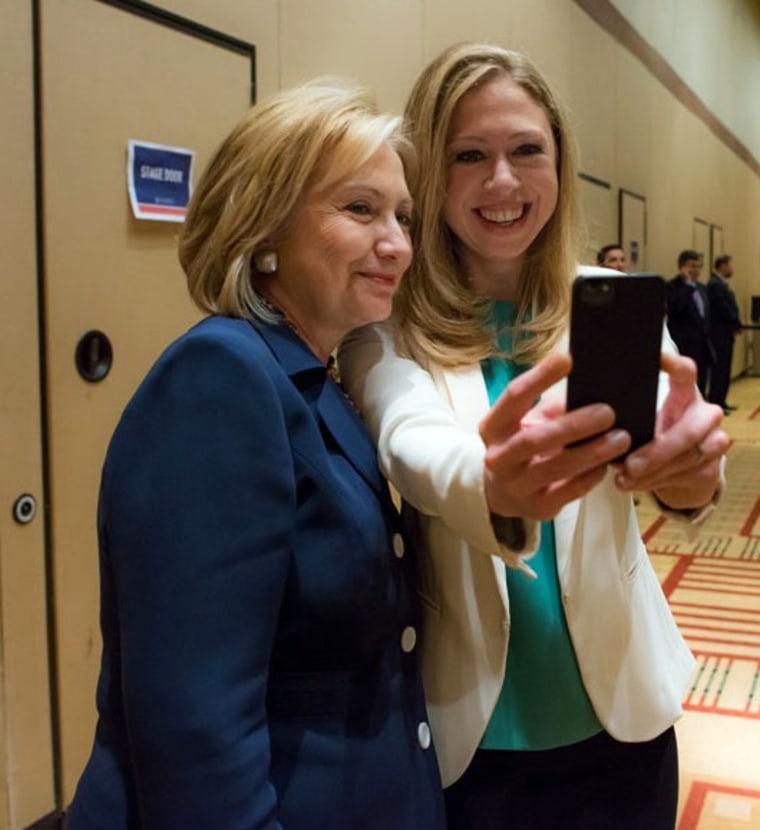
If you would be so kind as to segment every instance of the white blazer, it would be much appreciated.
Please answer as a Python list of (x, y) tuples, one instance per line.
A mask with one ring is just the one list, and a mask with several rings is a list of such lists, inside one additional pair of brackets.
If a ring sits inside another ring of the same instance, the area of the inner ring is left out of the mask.
[[(510, 615), (504, 564), (521, 568), (537, 548), (540, 523), (525, 520), (524, 548), (513, 550), (495, 538), (484, 493), (484, 448), (477, 426), (489, 408), (488, 394), (479, 364), (452, 371), (432, 365), (429, 370), (396, 354), (388, 323), (359, 329), (344, 342), (338, 359), (345, 389), (361, 411), (378, 446), (380, 466), (404, 499), (403, 510), (418, 552), (424, 623), (420, 646), (427, 704), (444, 787), (456, 781), (470, 764), (496, 703), (507, 667)], [(615, 489), (612, 472), (586, 496), (565, 506), (555, 518), (556, 554), (563, 605), (585, 687), (602, 726), (621, 741), (643, 741), (656, 737), (680, 716), (682, 698), (695, 662), (673, 619), (642, 540), (631, 495)], [(667, 377), (662, 376), (660, 401), (667, 392)], [(665, 332), (663, 349), (675, 351)], [(707, 511), (691, 520), (698, 523)]]

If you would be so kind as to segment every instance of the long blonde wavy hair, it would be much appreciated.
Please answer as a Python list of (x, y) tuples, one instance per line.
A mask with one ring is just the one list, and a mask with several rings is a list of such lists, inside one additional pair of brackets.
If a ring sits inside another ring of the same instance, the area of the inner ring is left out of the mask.
[(420, 74), (409, 97), (404, 116), (405, 130), (417, 152), (418, 171), (410, 177), (410, 188), (415, 201), (415, 222), (413, 228), (414, 260), (397, 293), (394, 308), (400, 349), (418, 360), (430, 360), (447, 367), (471, 364), (496, 353), (492, 333), (486, 329), (488, 301), (472, 292), (457, 256), (457, 240), (443, 219), (442, 210), (446, 194), (446, 145), (454, 110), (465, 95), (497, 78), (508, 77), (520, 86), (544, 109), (557, 147), (558, 199), (555, 211), (528, 250), (520, 280), (512, 358), (520, 364), (533, 364), (555, 346), (567, 324), (571, 280), (575, 273), (580, 239), (580, 226), (575, 194), (576, 152), (565, 112), (527, 56), (485, 43), (462, 43), (446, 49)]

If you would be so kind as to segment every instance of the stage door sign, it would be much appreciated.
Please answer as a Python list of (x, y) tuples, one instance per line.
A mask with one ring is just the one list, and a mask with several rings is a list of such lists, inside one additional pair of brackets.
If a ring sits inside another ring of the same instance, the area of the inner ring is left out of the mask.
[(135, 219), (179, 222), (184, 221), (191, 192), (191, 180), (194, 155), (192, 150), (130, 139), (128, 143), (128, 163), (127, 167), (129, 198)]

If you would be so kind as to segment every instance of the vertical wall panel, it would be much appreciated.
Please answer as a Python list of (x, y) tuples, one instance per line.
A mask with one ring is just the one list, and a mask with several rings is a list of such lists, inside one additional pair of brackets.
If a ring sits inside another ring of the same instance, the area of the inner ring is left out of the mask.
[[(251, 57), (139, 15), (94, 0), (64, 0), (42, 4), (42, 83), (45, 226), (45, 293), (49, 311), (46, 323), (50, 494), (52, 513), (50, 544), (53, 566), (62, 807), (69, 801), (91, 747), (95, 718), (94, 697), (101, 652), (96, 527), (96, 506), (100, 472), (108, 441), (124, 405), (161, 349), (201, 315), (190, 300), (176, 253), (177, 224), (134, 220), (128, 200), (126, 173), (128, 139), (138, 139), (196, 151), (196, 180), (212, 151), (251, 103)], [(75, 364), (75, 350), (82, 335), (93, 329), (104, 332), (113, 346), (113, 368), (103, 380), (93, 384), (80, 377)]]
[[(41, 439), (34, 183), (35, 179), (34, 144), (32, 14), (31, 3), (3, 3), (0, 12), (0, 100), (5, 114), (0, 118), (0, 251), (0, 469), (0, 708), (0, 827), (15, 830), (29, 825), (55, 808), (48, 666)], [(31, 495), (39, 506), (32, 522), (21, 526), (12, 517), (13, 503), (23, 492)]]

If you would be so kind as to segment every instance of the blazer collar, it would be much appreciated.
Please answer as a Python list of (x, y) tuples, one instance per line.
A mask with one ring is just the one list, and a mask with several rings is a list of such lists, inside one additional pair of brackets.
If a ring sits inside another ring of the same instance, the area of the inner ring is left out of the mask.
[(271, 350), (284, 371), (314, 413), (316, 418), (323, 424), (347, 459), (378, 494), (385, 497), (387, 489), (378, 467), (376, 450), (363, 422), (345, 393), (329, 375), (326, 367), (292, 329), (283, 323), (269, 325), (256, 323), (254, 326)]
[(488, 411), (489, 407), (488, 395), (480, 364), (474, 364), (469, 366), (453, 369), (433, 369), (433, 371), (440, 371), (446, 386), (452, 407), (461, 423), (471, 432), (477, 432), (480, 421)]

